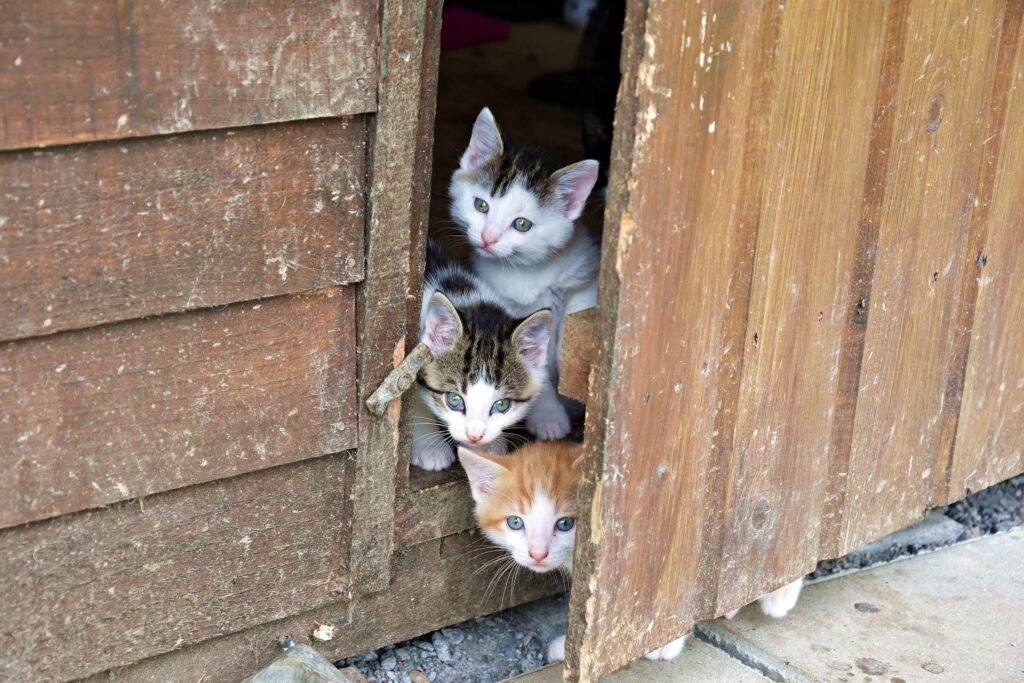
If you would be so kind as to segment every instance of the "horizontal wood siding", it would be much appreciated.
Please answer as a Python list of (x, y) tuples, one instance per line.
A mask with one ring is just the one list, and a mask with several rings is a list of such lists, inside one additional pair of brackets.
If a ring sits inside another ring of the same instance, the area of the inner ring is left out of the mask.
[(180, 0), (176, 2), (92, 0), (36, 0), (4, 4), (0, 27), (0, 149), (12, 149), (361, 113), (375, 109), (378, 37), (376, 0), (274, 0), (256, 3), (215, 0)]
[(341, 547), (348, 530), (351, 457), (340, 454), (160, 495), (133, 502), (0, 532), (0, 575), (4, 576), (4, 608), (0, 617), (0, 678), (14, 682), (77, 678), (337, 601), (347, 582)]
[(212, 306), (355, 281), (361, 278), (367, 129), (364, 117), (349, 119), (292, 123), (224, 131), (62, 147), (44, 151), (0, 154), (0, 339), (16, 338), (185, 309)]
[(0, 528), (352, 448), (356, 445), (354, 293), (350, 287), (133, 322), (0, 344), (0, 468), (7, 474), (0, 479)]
[[(559, 576), (520, 573), (510, 589), (497, 566), (484, 567), (488, 559), (480, 554), (481, 540), (478, 533), (467, 533), (395, 549), (393, 582), (388, 590), (339, 601), (333, 604), (174, 652), (90, 678), (89, 683), (105, 681), (121, 683), (164, 683), (168, 681), (201, 681), (205, 683), (233, 683), (264, 666), (281, 651), (279, 642), (283, 634), (290, 634), (296, 642), (312, 646), (329, 659), (334, 660), (417, 636), (446, 625), (560, 592), (565, 587)], [(329, 641), (319, 641), (310, 637), (314, 622), (339, 626), (342, 634)]]

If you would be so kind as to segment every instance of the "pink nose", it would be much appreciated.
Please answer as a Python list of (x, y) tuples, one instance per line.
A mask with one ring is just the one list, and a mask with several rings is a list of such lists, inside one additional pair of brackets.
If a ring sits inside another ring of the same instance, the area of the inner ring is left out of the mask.
[(539, 563), (546, 559), (549, 553), (547, 549), (539, 550), (529, 549), (529, 555), (535, 562)]
[(467, 434), (467, 437), (470, 443), (476, 444), (476, 443), (480, 442), (482, 438), (482, 434)]
[(489, 239), (485, 236), (481, 236), (482, 248), (486, 250), (493, 246), (497, 242), (497, 238)]

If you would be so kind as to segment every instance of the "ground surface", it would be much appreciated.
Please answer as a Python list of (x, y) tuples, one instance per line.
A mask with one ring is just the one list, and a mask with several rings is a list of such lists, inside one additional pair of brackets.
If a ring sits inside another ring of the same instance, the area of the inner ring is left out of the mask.
[[(563, 596), (525, 605), (487, 617), (478, 618), (410, 641), (343, 660), (338, 665), (355, 667), (371, 680), (379, 683), (411, 681), (410, 673), (420, 672), (436, 683), (491, 683), (543, 666), (546, 643), (552, 638), (565, 632), (566, 604)], [(982, 491), (952, 505), (909, 533), (906, 529), (836, 561), (822, 562), (813, 576), (819, 578), (919, 554), (943, 546), (1024, 525), (1024, 479), (1022, 475)], [(699, 647), (693, 661), (706, 665), (707, 655)], [(755, 609), (748, 609), (742, 617), (760, 623)], [(903, 677), (906, 682), (922, 680), (920, 670)], [(1024, 659), (1024, 636), (1018, 636), (1017, 654)], [(910, 605), (912, 609), (924, 609), (923, 601), (932, 602), (934, 598), (921, 594), (922, 605)], [(1024, 614), (1024, 601), (1016, 605), (1017, 615)], [(863, 675), (859, 678), (835, 678), (842, 681), (863, 681)], [(874, 679), (880, 682), (895, 683), (888, 676)], [(941, 563), (946, 555), (937, 553), (935, 562)], [(637, 669), (639, 677), (646, 669), (646, 664)], [(947, 677), (943, 680), (954, 681), (970, 680)], [(805, 595), (795, 616), (802, 612)], [(1024, 576), (1017, 582), (1024, 587)], [(687, 653), (695, 647), (690, 643)], [(628, 680), (648, 680), (641, 677)], [(1003, 680), (978, 678), (973, 680)], [(1020, 632), (1024, 633), (1023, 619)], [(810, 586), (807, 595), (813, 594)]]

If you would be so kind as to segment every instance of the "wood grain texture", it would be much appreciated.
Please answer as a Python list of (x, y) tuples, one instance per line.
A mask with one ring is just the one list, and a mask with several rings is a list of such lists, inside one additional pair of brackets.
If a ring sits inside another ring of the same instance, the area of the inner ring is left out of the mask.
[[(512, 590), (487, 589), (496, 571), (491, 569), (478, 570), (487, 561), (478, 555), (480, 538), (477, 533), (466, 533), (397, 549), (393, 556), (393, 584), (388, 590), (343, 601), (174, 652), (90, 678), (88, 683), (163, 683), (167, 681), (202, 681), (206, 683), (231, 683), (264, 666), (280, 652), (279, 641), (283, 634), (290, 634), (296, 641), (313, 647), (331, 660), (335, 660), (416, 636), (453, 623), (560, 592), (565, 587), (556, 576), (521, 575)], [(333, 624), (341, 628), (341, 636), (325, 643), (309, 638), (313, 622)]]
[(218, 305), (356, 281), (362, 276), (366, 123), (361, 116), (354, 119), (318, 121), (58, 148), (50, 151), (0, 154), (0, 319), (0, 339), (17, 338), (186, 309)]
[(559, 381), (558, 391), (562, 395), (584, 403), (587, 401), (589, 381), (594, 353), (594, 326), (597, 315), (597, 308), (592, 308), (568, 315), (564, 322), (560, 346)]
[[(689, 630), (694, 620), (716, 616), (800, 576), (823, 554), (833, 556), (915, 521), (930, 505), (949, 456), (949, 431), (941, 423), (960, 403), (956, 376), (968, 358), (961, 341), (970, 328), (977, 250), (1008, 250), (999, 277), (1020, 277), (1005, 232), (1019, 236), (1019, 174), (995, 147), (1014, 110), (997, 99), (1010, 93), (1010, 55), (1019, 49), (1015, 1), (967, 7), (954, 1), (899, 0), (883, 3), (750, 3), (720, 0), (690, 3), (631, 3), (628, 16), (606, 223), (585, 448), (588, 465), (580, 491), (580, 514), (567, 656), (569, 680), (592, 681)], [(987, 408), (975, 462), (964, 463), (987, 482), (1020, 471), (1018, 433), (1005, 425), (993, 399), (1017, 375), (1020, 294), (1003, 284), (983, 302), (992, 328), (973, 340), (998, 338), (975, 393)], [(999, 447), (990, 441), (1002, 423)]]
[(867, 324), (847, 480), (847, 491), (838, 551), (843, 552), (918, 520), (932, 503), (933, 477), (944, 477), (949, 448), (943, 448), (942, 421), (948, 377), (948, 358), (956, 343), (961, 281), (970, 262), (968, 254), (971, 214), (977, 209), (980, 161), (983, 155), (1004, 3), (986, 3), (968, 8), (954, 0), (939, 2), (910, 1), (902, 70), (895, 100), (894, 140), (886, 181), (888, 187), (880, 207), (877, 252), (870, 298), (863, 306)]
[(0, 467), (7, 473), (0, 481), (0, 528), (331, 453), (356, 446), (354, 296), (350, 287), (127, 323), (0, 345)]
[(886, 182), (894, 143), (894, 126), (897, 113), (895, 102), (903, 64), (903, 54), (908, 30), (909, 0), (899, 0), (888, 4), (884, 42), (872, 123), (869, 134), (869, 150), (857, 237), (840, 352), (837, 364), (836, 392), (829, 446), (829, 477), (821, 515), (820, 552), (823, 557), (837, 557), (843, 554), (844, 545), (841, 532), (847, 492), (849, 464), (864, 348), (867, 303), (871, 295), (882, 206), (888, 186)]
[(724, 545), (719, 566), (719, 602), (723, 610), (735, 608), (812, 570), (816, 562), (822, 505), (829, 473), (829, 438), (836, 413), (830, 408), (836, 391), (837, 372), (867, 159), (870, 128), (885, 31), (885, 6), (880, 3), (796, 3), (784, 9), (775, 68), (777, 86), (767, 131), (763, 195), (754, 265), (732, 458), (730, 463)]
[(988, 184), (991, 194), (983, 198), (986, 232), (980, 248), (973, 256), (965, 276), (976, 284), (969, 352), (948, 488), (941, 503), (951, 501), (1024, 471), (1024, 241), (1024, 125), (1024, 34), (1021, 23), (1024, 7), (1019, 3), (1008, 3), (1001, 44), (1001, 54), (993, 96), (994, 103), (1003, 102), (1002, 126), (992, 143), (996, 159), (980, 171), (994, 173)]
[[(5, 577), (2, 593), (5, 608), (0, 620), (0, 674), (6, 680), (64, 680), (81, 677), (334, 602), (345, 570), (339, 553), (348, 530), (348, 496), (352, 470), (350, 457), (344, 453), (147, 498), (144, 506), (133, 502), (0, 532), (0, 569)], [(173, 674), (163, 680), (184, 680)]]
[(381, 30), (388, 40), (381, 54), (378, 106), (373, 136), (366, 244), (366, 279), (358, 289), (357, 320), (359, 332), (358, 383), (360, 395), (359, 454), (353, 494), (355, 518), (351, 549), (353, 590), (371, 592), (388, 588), (395, 532), (396, 488), (405, 483), (408, 467), (407, 454), (410, 444), (409, 418), (402, 419), (404, 400), (392, 402), (384, 416), (376, 417), (365, 408), (364, 402), (419, 340), (409, 332), (418, 328), (418, 320), (410, 320), (410, 311), (417, 311), (423, 268), (423, 239), (426, 227), (440, 29), (440, 3), (435, 0), (411, 3), (387, 0), (382, 5)]
[(371, 112), (376, 102), (377, 3), (373, 0), (277, 0), (261, 3), (212, 0), (186, 0), (178, 2), (142, 2), (102, 0), (38, 0), (5, 4), (0, 25), (0, 149), (13, 149)]
[[(620, 90), (599, 291), (599, 316), (594, 335), (597, 350), (585, 439), (588, 467), (580, 493), (581, 522), (578, 528), (567, 660), (569, 677), (590, 682), (689, 630), (708, 598), (698, 583), (702, 556), (717, 564), (720, 542), (714, 511), (723, 493), (730, 445), (720, 437), (732, 432), (743, 329), (757, 220), (761, 157), (755, 144), (752, 158), (746, 154), (747, 130), (761, 130), (771, 91), (758, 78), (770, 78), (777, 33), (775, 15), (743, 10), (737, 2), (630, 4), (624, 36), (624, 82)], [(672, 528), (672, 534), (657, 537), (644, 530)], [(733, 306), (740, 306), (743, 316), (729, 316)], [(706, 532), (715, 548), (703, 548)], [(705, 511), (713, 518), (705, 529)]]
[(440, 538), (474, 528), (473, 504), (468, 485), (463, 476), (454, 481), (448, 481), (432, 486), (419, 489), (401, 498), (400, 508), (396, 511), (396, 545), (404, 546)]

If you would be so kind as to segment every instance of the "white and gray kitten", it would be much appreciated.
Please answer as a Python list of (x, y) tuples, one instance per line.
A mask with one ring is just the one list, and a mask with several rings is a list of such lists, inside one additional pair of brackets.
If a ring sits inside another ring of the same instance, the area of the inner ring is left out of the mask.
[(447, 258), (433, 243), (429, 243), (423, 302), (421, 310), (421, 341), (430, 348), (435, 358), (422, 368), (417, 378), (418, 390), (415, 400), (412, 464), (423, 469), (438, 470), (448, 468), (455, 459), (453, 441), (481, 450), (505, 452), (503, 432), (526, 417), (541, 388), (547, 381), (547, 349), (550, 333), (551, 313), (544, 309), (521, 318), (513, 316), (493, 291), (475, 275)]
[(472, 259), (474, 270), (506, 303), (514, 315), (522, 316), (544, 307), (552, 311), (552, 331), (548, 354), (549, 383), (543, 388), (527, 420), (526, 427), (540, 439), (558, 439), (570, 432), (569, 418), (557, 395), (558, 352), (564, 315), (595, 305), (600, 250), (584, 226), (576, 222), (598, 177), (598, 161), (584, 160), (553, 172), (542, 156), (528, 149), (506, 146), (490, 110), (484, 107), (476, 119), (469, 144), (450, 183), (451, 217), (461, 227), (473, 251)]

